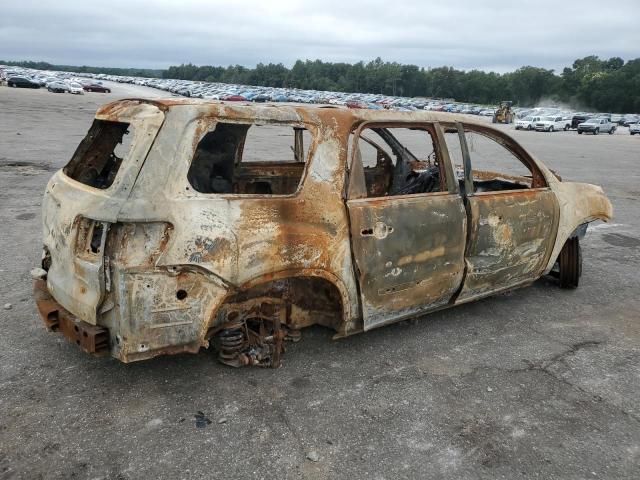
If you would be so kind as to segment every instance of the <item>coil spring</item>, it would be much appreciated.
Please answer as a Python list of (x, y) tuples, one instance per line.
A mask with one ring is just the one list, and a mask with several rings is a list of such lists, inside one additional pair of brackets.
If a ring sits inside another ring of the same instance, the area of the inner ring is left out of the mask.
[(223, 329), (218, 335), (219, 347), (219, 356), (222, 361), (232, 361), (238, 358), (238, 357), (242, 352), (245, 347), (245, 338), (246, 338), (241, 325)]

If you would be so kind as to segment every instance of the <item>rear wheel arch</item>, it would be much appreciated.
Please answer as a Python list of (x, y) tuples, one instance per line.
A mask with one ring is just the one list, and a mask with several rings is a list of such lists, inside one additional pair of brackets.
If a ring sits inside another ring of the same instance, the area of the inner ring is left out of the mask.
[(353, 314), (346, 285), (335, 274), (322, 270), (314, 270), (292, 271), (288, 270), (255, 278), (247, 282), (237, 289), (229, 293), (209, 321), (209, 330), (214, 332), (226, 322), (226, 309), (231, 305), (236, 310), (244, 305), (250, 309), (259, 301), (280, 303), (287, 310), (287, 321), (295, 328), (303, 328), (315, 324), (319, 324), (334, 329), (337, 333), (342, 333)]

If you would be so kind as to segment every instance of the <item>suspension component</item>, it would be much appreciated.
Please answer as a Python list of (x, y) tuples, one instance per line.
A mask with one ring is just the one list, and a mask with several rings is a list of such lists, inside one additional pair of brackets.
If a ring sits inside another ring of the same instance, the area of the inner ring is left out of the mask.
[(238, 367), (243, 366), (241, 356), (242, 352), (246, 347), (247, 343), (244, 331), (245, 326), (241, 323), (239, 324), (231, 325), (221, 330), (216, 337), (217, 343), (219, 360), (223, 363), (231, 366)]
[(289, 327), (282, 321), (286, 319), (286, 308), (284, 304), (269, 299), (268, 301), (254, 301), (248, 309), (247, 304), (237, 305), (229, 305), (224, 313), (228, 322), (223, 324), (213, 335), (213, 344), (218, 352), (218, 360), (222, 363), (233, 367), (252, 366), (276, 368), (281, 367), (281, 356), (285, 352), (284, 341), (297, 342), (301, 337), (300, 331)]

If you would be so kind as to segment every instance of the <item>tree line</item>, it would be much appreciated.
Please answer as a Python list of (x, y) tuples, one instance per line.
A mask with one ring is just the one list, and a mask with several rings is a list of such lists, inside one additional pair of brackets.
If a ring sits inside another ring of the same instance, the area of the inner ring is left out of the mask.
[(379, 58), (369, 62), (347, 63), (324, 62), (320, 60), (299, 60), (289, 69), (281, 63), (258, 64), (254, 69), (238, 65), (227, 66), (197, 66), (190, 63), (170, 67), (162, 73), (163, 78), (240, 84), (347, 92), (376, 93), (413, 97), (453, 98), (457, 101), (484, 104), (494, 104), (502, 100), (512, 100), (519, 106), (534, 106), (542, 100), (565, 103), (578, 108), (617, 113), (640, 112), (640, 58), (626, 61), (618, 57), (603, 60), (596, 56), (588, 56), (578, 60), (558, 74), (553, 70), (530, 66), (524, 66), (514, 71), (502, 74), (477, 70), (464, 71), (449, 67), (426, 68), (394, 62), (386, 62)]

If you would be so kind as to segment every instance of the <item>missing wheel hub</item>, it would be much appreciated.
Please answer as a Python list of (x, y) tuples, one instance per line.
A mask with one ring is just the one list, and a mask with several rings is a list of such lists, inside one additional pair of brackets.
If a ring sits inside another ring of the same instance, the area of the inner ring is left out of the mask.
[(213, 345), (218, 352), (218, 360), (222, 363), (233, 367), (254, 366), (272, 368), (279, 368), (281, 364), (281, 357), (285, 351), (284, 342), (289, 341), (296, 342), (300, 340), (301, 334), (300, 329), (290, 327), (289, 317), (290, 306), (286, 300), (269, 297), (257, 297), (237, 303), (228, 303), (219, 313), (219, 326), (211, 335)]

